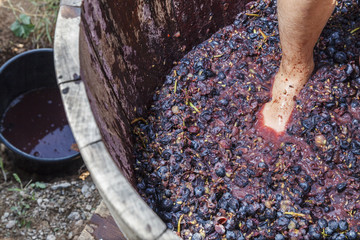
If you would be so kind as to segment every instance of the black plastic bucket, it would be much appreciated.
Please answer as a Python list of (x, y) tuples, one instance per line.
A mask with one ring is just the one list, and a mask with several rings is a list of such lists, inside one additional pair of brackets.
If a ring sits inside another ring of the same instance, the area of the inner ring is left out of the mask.
[[(39, 89), (56, 89), (58, 92), (53, 57), (53, 49), (35, 49), (20, 54), (7, 61), (0, 69), (0, 119), (2, 119), (12, 101), (21, 95)], [(14, 141), (11, 143), (4, 135), (2, 131), (0, 131), (0, 141), (4, 143), (7, 148), (14, 152), (16, 157), (14, 159), (16, 166), (28, 171), (42, 173), (52, 173), (56, 171), (58, 172), (67, 169), (72, 166), (78, 166), (82, 162), (80, 154), (77, 152), (73, 152), (69, 155), (58, 157), (48, 157), (38, 156), (31, 154), (19, 149)], [(56, 115), (57, 111), (53, 111), (50, 113)], [(34, 122), (34, 124), (40, 124), (35, 122)]]

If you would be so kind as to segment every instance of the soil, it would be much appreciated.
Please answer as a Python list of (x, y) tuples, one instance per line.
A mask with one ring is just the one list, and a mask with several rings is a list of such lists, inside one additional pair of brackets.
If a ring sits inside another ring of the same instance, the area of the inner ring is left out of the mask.
[[(16, 19), (12, 11), (3, 7), (6, 0), (0, 0), (0, 66), (4, 63), (9, 59), (14, 56), (20, 53), (33, 48), (33, 43), (28, 39), (24, 39), (16, 37), (11, 31), (10, 28), (11, 25)], [(16, 1), (12, 1), (13, 5), (25, 9), (30, 9), (33, 5), (28, 1), (14, 0)], [(48, 47), (47, 45), (43, 47)]]
[[(4, 145), (0, 144), (0, 158), (4, 164), (4, 169), (6, 177), (0, 171), (0, 239), (45, 239), (49, 240), (62, 239), (77, 239), (85, 225), (100, 202), (101, 198), (90, 176), (83, 180), (79, 179), (80, 174), (86, 173), (85, 165), (63, 172), (50, 174), (45, 176), (27, 172), (19, 168), (13, 164), (15, 157), (13, 153), (6, 149)], [(31, 39), (24, 39), (16, 37), (9, 29), (10, 25), (16, 20), (11, 10), (4, 8), (5, 0), (0, 0), (0, 66), (12, 57), (22, 52), (39, 47), (48, 47), (52, 48), (51, 44), (39, 46), (35, 46)], [(13, 0), (12, 4), (20, 9), (25, 9), (31, 12), (32, 5), (30, 1)], [(20, 178), (22, 185), (17, 181), (13, 174), (16, 174)]]

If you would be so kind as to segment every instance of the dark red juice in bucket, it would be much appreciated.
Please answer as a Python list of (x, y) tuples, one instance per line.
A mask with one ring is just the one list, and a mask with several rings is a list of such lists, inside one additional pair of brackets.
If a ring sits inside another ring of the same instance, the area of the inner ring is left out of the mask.
[(66, 118), (59, 91), (57, 88), (42, 88), (24, 94), (13, 100), (3, 116), (1, 122), (1, 133), (5, 139), (18, 149), (33, 156), (43, 158), (61, 158), (75, 154), (76, 152), (73, 148), (75, 141)]

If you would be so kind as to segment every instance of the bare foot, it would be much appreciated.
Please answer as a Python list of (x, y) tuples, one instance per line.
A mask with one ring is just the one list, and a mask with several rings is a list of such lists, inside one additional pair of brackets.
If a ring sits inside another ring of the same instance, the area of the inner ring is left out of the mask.
[(279, 71), (275, 76), (274, 81), (272, 87), (272, 98), (270, 102), (266, 103), (262, 111), (263, 116), (264, 120), (264, 125), (272, 129), (278, 133), (282, 133), (286, 130), (287, 124), (289, 120), (295, 105), (295, 98), (304, 86), (311, 75), (314, 67), (313, 61), (310, 61), (309, 64), (298, 64), (291, 67), (287, 66), (282, 63), (280, 67)]

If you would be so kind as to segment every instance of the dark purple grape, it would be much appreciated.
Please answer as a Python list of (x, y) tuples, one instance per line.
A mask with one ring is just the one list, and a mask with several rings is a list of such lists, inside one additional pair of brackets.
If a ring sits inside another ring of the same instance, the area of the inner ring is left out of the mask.
[(227, 231), (226, 234), (226, 239), (233, 240), (237, 239), (236, 238), (236, 234), (232, 231)]
[(171, 230), (174, 230), (174, 227), (172, 223), (168, 222), (169, 223), (166, 223), (167, 228)]
[(219, 101), (219, 103), (223, 106), (227, 106), (229, 102), (228, 101), (228, 100), (224, 98)]
[[(168, 75), (167, 74), (166, 79), (164, 83), (165, 85), (169, 85), (173, 84), (173, 80), (174, 82), (173, 78), (174, 77), (172, 77)], [(155, 94), (154, 96), (156, 96)]]
[(334, 232), (334, 230), (329, 227), (327, 227), (324, 229), (324, 233), (331, 236)]
[(358, 235), (355, 231), (351, 230), (347, 232), (346, 235), (349, 240), (354, 240), (358, 239)]
[(351, 146), (352, 146), (352, 150), (351, 150), (353, 154), (358, 155), (360, 155), (360, 141), (356, 140), (353, 140)]
[(194, 188), (194, 193), (196, 197), (200, 197), (204, 194), (205, 190), (203, 186), (198, 186)]
[(211, 221), (207, 221), (204, 225), (204, 229), (206, 234), (209, 234), (214, 231), (214, 223)]
[(203, 238), (201, 234), (200, 233), (196, 233), (192, 235), (191, 239), (194, 240), (203, 240)]
[(346, 240), (347, 238), (343, 233), (339, 233), (337, 237), (336, 236), (336, 240)]
[(325, 220), (327, 219), (322, 218), (318, 220), (317, 224), (319, 227), (319, 228), (323, 229), (327, 227), (328, 225), (327, 221)]
[(190, 208), (186, 206), (184, 206), (181, 210), (184, 214), (188, 214), (190, 212)]
[(239, 208), (239, 201), (237, 199), (233, 198), (232, 198), (228, 200), (228, 205), (229, 209), (233, 211), (234, 212), (236, 212)]
[(339, 225), (337, 221), (335, 220), (330, 220), (328, 223), (328, 227), (334, 231), (336, 231), (338, 229)]
[(307, 182), (301, 182), (303, 183), (299, 183), (299, 185), (303, 190), (303, 191), (307, 193), (308, 192), (310, 191), (311, 187)]
[(347, 140), (340, 140), (340, 146), (341, 148), (347, 150), (345, 149), (349, 149), (351, 145), (350, 144)]
[(275, 236), (275, 240), (285, 240), (285, 238), (282, 234), (278, 234)]
[(347, 67), (345, 71), (348, 76), (350, 76), (354, 71), (354, 70), (351, 64), (347, 64)]
[(339, 223), (339, 227), (340, 231), (346, 231), (348, 229), (348, 225), (347, 221), (343, 220), (340, 220)]
[(224, 177), (226, 174), (225, 168), (224, 167), (220, 167), (216, 169), (215, 172), (218, 177)]
[(167, 177), (168, 172), (169, 174), (169, 168), (167, 166), (163, 166), (161, 167), (160, 167), (158, 171), (158, 175), (161, 179), (165, 180)]
[(341, 183), (340, 183), (336, 185), (336, 188), (338, 192), (342, 192), (346, 189), (347, 183), (345, 182)]
[(219, 72), (218, 75), (219, 80), (224, 80), (226, 77), (227, 76), (223, 73), (225, 72)]
[(333, 57), (336, 51), (335, 48), (330, 46), (330, 47), (327, 48), (327, 52), (330, 57)]
[(172, 191), (170, 189), (166, 189), (165, 191), (165, 195), (168, 199), (169, 198), (172, 196)]
[(166, 149), (166, 151), (165, 149), (162, 153), (162, 158), (165, 160), (169, 160), (172, 154), (171, 150)]
[(156, 192), (154, 188), (146, 188), (145, 193), (148, 195), (152, 195), (156, 193), (154, 192)]
[(210, 78), (215, 76), (216, 74), (210, 69), (206, 69), (204, 72), (207, 77)]
[(207, 79), (207, 76), (204, 72), (200, 71), (197, 76), (197, 78), (199, 81), (203, 81)]
[(161, 204), (161, 209), (165, 211), (170, 211), (173, 207), (173, 202), (169, 199), (164, 199)]
[(322, 235), (320, 233), (316, 232), (313, 232), (309, 233), (309, 234), (311, 238), (311, 239), (318, 240), (322, 239)]
[(240, 231), (239, 234), (237, 235), (239, 235), (237, 239), (238, 240), (246, 240), (246, 239), (242, 233)]
[(172, 210), (173, 212), (177, 212), (181, 210), (181, 204), (176, 203), (179, 201), (177, 201), (173, 206)]
[(278, 220), (278, 225), (281, 226), (287, 226), (289, 223), (290, 222), (288, 218), (284, 217), (280, 217)]
[(339, 51), (337, 52), (336, 52), (334, 56), (334, 60), (339, 63), (344, 63), (348, 60), (347, 59), (346, 53), (342, 52), (343, 51)]
[(246, 225), (248, 229), (252, 229), (256, 227), (256, 226), (253, 220), (252, 219), (248, 219), (247, 221), (246, 219)]
[(168, 212), (164, 212), (160, 214), (161, 219), (165, 222), (170, 222), (172, 218), (172, 214)]
[(260, 162), (258, 165), (259, 168), (266, 169), (268, 168), (267, 164), (263, 162)]
[(297, 165), (296, 165), (292, 167), (293, 172), (296, 174), (300, 174), (300, 173), (302, 170), (301, 166)]

